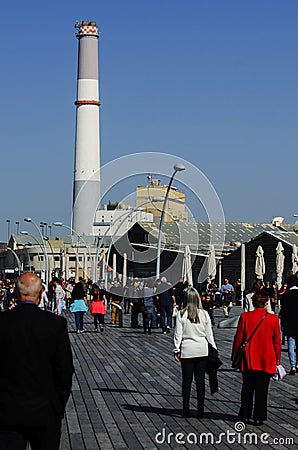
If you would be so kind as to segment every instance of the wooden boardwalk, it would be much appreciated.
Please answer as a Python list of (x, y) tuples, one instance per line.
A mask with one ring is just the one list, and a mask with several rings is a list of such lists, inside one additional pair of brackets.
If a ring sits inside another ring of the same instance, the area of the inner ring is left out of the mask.
[[(73, 350), (75, 369), (72, 394), (68, 402), (60, 450), (107, 450), (172, 449), (195, 448), (210, 449), (214, 448), (225, 449), (260, 448), (273, 449), (298, 449), (297, 413), (298, 409), (298, 376), (286, 376), (283, 382), (270, 382), (268, 420), (264, 426), (256, 427), (248, 424), (243, 431), (237, 417), (239, 406), (241, 383), (241, 374), (231, 368), (229, 357), (235, 329), (213, 329), (223, 364), (219, 372), (220, 392), (211, 397), (207, 379), (206, 386), (205, 418), (199, 421), (195, 418), (185, 419), (181, 418), (181, 374), (180, 365), (174, 361), (172, 354), (173, 344), (173, 333), (164, 336), (159, 329), (153, 331), (152, 335), (144, 335), (141, 329), (129, 329), (129, 315), (124, 315), (124, 328), (107, 325), (103, 333), (94, 333), (92, 317), (88, 313), (85, 317), (85, 334), (76, 334), (74, 330), (74, 317), (67, 311), (65, 315), (68, 320), (70, 336)], [(288, 369), (289, 365), (285, 346), (282, 357), (282, 364)], [(223, 319), (222, 310), (215, 310), (216, 323)], [(194, 415), (196, 406), (194, 391), (191, 402)], [(234, 307), (231, 314), (239, 314), (241, 309)]]

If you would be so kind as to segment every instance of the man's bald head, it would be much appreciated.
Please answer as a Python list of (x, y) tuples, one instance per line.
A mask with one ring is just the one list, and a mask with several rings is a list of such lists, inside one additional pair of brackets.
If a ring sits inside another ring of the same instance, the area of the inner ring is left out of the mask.
[(30, 272), (26, 272), (21, 274), (17, 281), (16, 285), (19, 301), (32, 301), (38, 304), (40, 300), (42, 291), (42, 282), (40, 278), (35, 274)]

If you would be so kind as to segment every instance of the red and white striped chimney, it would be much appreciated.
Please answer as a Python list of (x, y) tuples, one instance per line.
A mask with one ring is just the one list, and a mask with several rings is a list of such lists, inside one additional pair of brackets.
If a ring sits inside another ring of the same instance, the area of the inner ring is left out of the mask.
[(91, 22), (83, 21), (74, 25), (78, 30), (76, 35), (79, 41), (78, 52), (78, 78), (77, 83), (76, 118), (75, 158), (74, 177), (73, 201), (72, 224), (72, 229), (76, 232), (80, 234), (88, 235), (92, 234), (92, 228), (95, 214), (100, 198), (100, 111), (98, 69), (98, 42), (99, 34), (96, 22)]

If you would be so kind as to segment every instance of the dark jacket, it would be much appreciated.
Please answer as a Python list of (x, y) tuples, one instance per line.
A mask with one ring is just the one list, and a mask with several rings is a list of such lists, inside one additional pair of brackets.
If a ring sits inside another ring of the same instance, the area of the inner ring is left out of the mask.
[(294, 338), (298, 340), (298, 289), (292, 288), (286, 292), (282, 295), (281, 304), (281, 314), (280, 312), (281, 320), (281, 326), (285, 331), (286, 335)]
[(158, 286), (156, 294), (158, 297), (160, 306), (164, 307), (173, 305), (173, 301), (174, 291), (172, 286), (168, 283), (162, 283)]
[(65, 319), (40, 309), (34, 303), (22, 303), (12, 310), (0, 314), (1, 369), (0, 374), (0, 425), (40, 426), (52, 418), (59, 420), (63, 417), (66, 404), (71, 391), (72, 377), (74, 371), (73, 366), (71, 349), (67, 329), (67, 323)]

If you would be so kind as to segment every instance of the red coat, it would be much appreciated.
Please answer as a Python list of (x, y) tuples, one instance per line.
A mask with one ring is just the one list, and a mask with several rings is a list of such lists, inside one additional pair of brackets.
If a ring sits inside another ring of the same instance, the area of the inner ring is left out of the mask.
[(93, 301), (92, 302), (90, 308), (90, 312), (92, 315), (97, 314), (106, 314), (106, 307), (102, 300), (95, 300)]
[[(281, 356), (281, 342), (279, 320), (277, 316), (273, 314), (267, 314), (267, 315), (245, 348), (245, 357), (242, 362), (240, 370), (242, 371), (253, 370), (263, 371), (272, 374), (276, 374), (276, 369), (277, 361), (279, 361)], [(251, 334), (266, 312), (263, 308), (256, 308), (254, 311), (243, 313), (240, 318), (233, 345), (232, 355), (234, 355), (242, 344)]]

